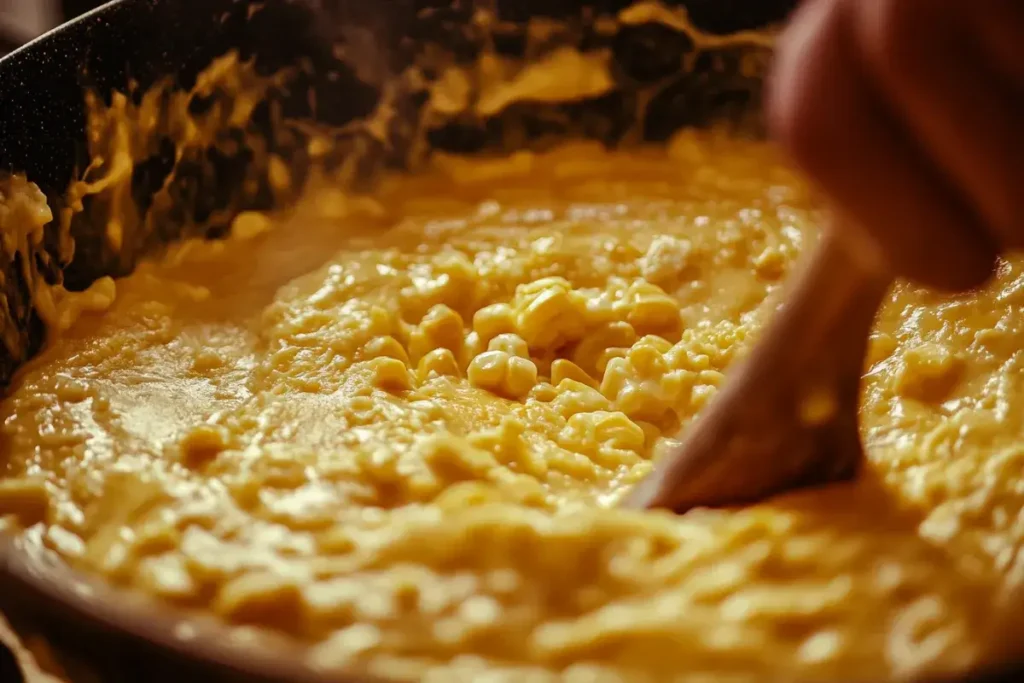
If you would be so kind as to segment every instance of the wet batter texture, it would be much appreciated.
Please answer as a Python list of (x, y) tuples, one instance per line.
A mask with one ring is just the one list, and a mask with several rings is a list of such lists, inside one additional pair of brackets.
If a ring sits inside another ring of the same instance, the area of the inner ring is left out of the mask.
[(792, 494), (743, 509), (672, 514), (623, 511), (614, 505), (723, 383), (723, 373), (756, 335), (767, 309), (762, 304), (813, 239), (820, 215), (810, 194), (769, 145), (710, 132), (685, 132), (663, 150), (607, 151), (583, 144), (496, 160), (438, 158), (427, 173), (387, 180), (372, 200), (315, 189), (288, 216), (242, 214), (226, 242), (188, 242), (121, 281), (103, 280), (78, 299), (66, 327), (19, 376), (3, 403), (0, 515), (80, 568), (182, 605), (210, 609), (228, 621), (283, 631), (309, 643), (311, 660), (322, 667), (364, 662), (378, 674), (455, 680), (606, 681), (842, 679), (956, 670), (988, 659), (1013, 616), (1024, 532), (1022, 263), (1006, 263), (988, 290), (951, 300), (900, 285), (891, 293), (870, 346), (862, 415), (870, 462), (857, 482)]

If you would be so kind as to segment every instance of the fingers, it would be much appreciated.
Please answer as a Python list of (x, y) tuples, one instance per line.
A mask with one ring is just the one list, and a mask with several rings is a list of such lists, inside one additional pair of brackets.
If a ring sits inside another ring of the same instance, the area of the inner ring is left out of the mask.
[[(956, 0), (844, 0), (854, 18), (852, 25), (862, 49), (867, 69), (921, 148), (926, 149), (933, 162), (940, 167), (980, 218), (983, 231), (1004, 249), (1024, 246), (1024, 226), (1019, 199), (1024, 181), (1024, 128), (1020, 119), (1019, 91), (1011, 79), (1016, 68), (1024, 72), (1023, 33), (1018, 32), (1016, 44), (1011, 43), (1001, 16), (989, 8), (1011, 9), (1005, 0), (986, 0), (972, 7)], [(1010, 64), (986, 51), (1017, 52), (1017, 62)], [(985, 24), (976, 31), (970, 30), (971, 21)], [(992, 45), (981, 39), (992, 35)]]
[(989, 63), (995, 66), (995, 72), (1014, 88), (1019, 95), (1024, 92), (1024, 4), (1017, 0), (979, 0), (976, 4), (981, 11), (968, 9), (964, 18), (970, 28), (974, 30), (977, 37), (976, 42)]
[[(974, 212), (907, 132), (895, 113), (871, 82), (850, 17), (850, 4), (828, 0), (813, 0), (800, 7), (778, 50), (768, 93), (770, 129), (798, 165), (812, 177), (846, 216), (854, 221), (884, 251), (894, 272), (941, 289), (960, 290), (979, 285), (991, 274), (996, 252)], [(859, 0), (873, 4), (884, 0)]]

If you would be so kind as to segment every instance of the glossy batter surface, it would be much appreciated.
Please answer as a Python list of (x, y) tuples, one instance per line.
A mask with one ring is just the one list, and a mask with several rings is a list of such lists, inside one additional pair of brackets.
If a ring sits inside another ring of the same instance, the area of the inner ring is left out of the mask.
[(289, 217), (242, 216), (226, 244), (189, 244), (122, 281), (101, 283), (79, 309), (110, 307), (103, 316), (86, 312), (21, 374), (3, 405), (0, 509), (74, 564), (180, 604), (210, 608), (232, 622), (271, 627), (310, 641), (312, 660), (324, 667), (366, 661), (379, 673), (453, 680), (609, 681), (849, 679), (959, 669), (983, 661), (1013, 618), (1024, 528), (1021, 430), (1024, 269), (1007, 263), (989, 290), (958, 299), (940, 299), (901, 285), (894, 291), (872, 340), (863, 412), (871, 462), (860, 481), (787, 496), (741, 510), (672, 515), (614, 510), (615, 502), (720, 386), (727, 367), (758, 331), (763, 302), (814, 235), (819, 216), (809, 195), (767, 145), (687, 132), (663, 151), (607, 152), (584, 145), (499, 161), (445, 160), (422, 177), (390, 180), (374, 202), (315, 192)]

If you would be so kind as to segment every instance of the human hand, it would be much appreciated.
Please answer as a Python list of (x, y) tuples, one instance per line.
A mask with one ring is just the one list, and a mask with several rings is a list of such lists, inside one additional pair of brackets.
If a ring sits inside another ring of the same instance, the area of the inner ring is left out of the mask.
[(879, 249), (893, 273), (939, 289), (957, 291), (977, 286), (989, 278), (999, 251), (1024, 247), (1024, 1), (1008, 0), (805, 0), (781, 39), (767, 93), (769, 126), (776, 139), (825, 194), (840, 213)]

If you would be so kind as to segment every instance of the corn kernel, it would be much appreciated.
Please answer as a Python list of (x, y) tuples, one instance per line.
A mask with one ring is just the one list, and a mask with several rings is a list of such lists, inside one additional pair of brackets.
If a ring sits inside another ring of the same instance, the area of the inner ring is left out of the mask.
[(480, 282), (476, 269), (471, 259), (461, 252), (457, 251), (440, 253), (434, 260), (434, 269), (438, 276), (437, 280), (441, 285), (446, 298), (444, 302), (455, 309), (464, 311), (466, 307), (474, 304), (479, 294)]
[(364, 347), (363, 352), (366, 359), (371, 359), (385, 357), (396, 359), (406, 364), (410, 361), (405, 349), (398, 340), (391, 336), (380, 336), (374, 338)]
[(585, 306), (585, 319), (587, 326), (592, 328), (617, 322), (621, 316), (621, 310), (617, 307), (618, 299), (621, 298), (622, 293), (613, 289), (600, 290), (596, 289), (590, 290), (586, 289), (579, 292), (584, 296)]
[(625, 322), (614, 322), (590, 332), (575, 347), (571, 355), (571, 360), (585, 372), (591, 375), (598, 375), (604, 372), (602, 365), (602, 358), (608, 349), (628, 349), (637, 341), (637, 335), (633, 327)]
[(538, 375), (536, 365), (528, 359), (510, 355), (503, 351), (487, 351), (474, 358), (467, 371), (467, 377), (472, 385), (508, 398), (519, 399), (527, 396), (536, 383)]
[(441, 348), (428, 352), (420, 361), (417, 368), (417, 376), (421, 382), (432, 377), (443, 376), (459, 377), (460, 373), (459, 365), (452, 351), (446, 348)]
[(646, 421), (657, 422), (663, 419), (672, 406), (669, 402), (647, 387), (633, 383), (627, 383), (618, 393), (613, 402), (613, 407), (632, 418)]
[(517, 356), (509, 357), (505, 381), (505, 393), (509, 396), (515, 398), (524, 398), (537, 383), (538, 375), (537, 367), (531, 360)]
[(486, 345), (477, 332), (473, 331), (466, 335), (460, 352), (455, 354), (461, 368), (468, 368), (468, 366), (475, 357), (487, 350)]
[(551, 385), (559, 386), (563, 380), (569, 379), (594, 388), (597, 388), (597, 382), (580, 368), (571, 361), (564, 359), (556, 359), (551, 365)]
[(555, 386), (548, 382), (539, 382), (531, 391), (529, 395), (529, 399), (542, 403), (548, 403), (557, 398), (558, 392)]
[(396, 319), (396, 312), (381, 306), (375, 305), (370, 307), (368, 314), (368, 320), (369, 324), (367, 330), (372, 336), (382, 336), (393, 335), (399, 327), (400, 321)]
[(589, 386), (570, 379), (565, 379), (558, 386), (558, 394), (552, 402), (553, 407), (564, 417), (569, 417), (578, 413), (598, 411), (611, 409), (611, 402), (597, 390)]
[(662, 337), (655, 335), (645, 335), (638, 340), (637, 344), (650, 347), (662, 354), (668, 354), (675, 347), (672, 343)]
[(643, 420), (658, 423), (674, 409), (679, 407), (684, 398), (688, 395), (694, 382), (694, 374), (684, 370), (669, 370), (663, 356), (655, 347), (660, 345), (652, 342), (658, 338), (646, 337), (631, 348), (627, 357), (613, 359), (609, 362), (600, 387), (601, 393), (612, 402), (613, 406), (633, 419)]
[(446, 251), (434, 257), (430, 264), (421, 264), (409, 269), (413, 275), (413, 283), (400, 291), (399, 304), (403, 315), (408, 319), (418, 319), (423, 317), (433, 305), (443, 304), (456, 311), (467, 313), (476, 306), (481, 290), (481, 284), (474, 266), (467, 256), (457, 251)]
[(181, 458), (186, 465), (190, 467), (200, 466), (216, 458), (220, 453), (228, 448), (230, 437), (227, 429), (219, 425), (203, 424), (190, 429), (180, 443)]
[(446, 305), (440, 303), (430, 308), (420, 325), (428, 340), (437, 346), (455, 350), (462, 341), (464, 330), (463, 320), (459, 314)]
[(473, 386), (491, 391), (499, 394), (503, 388), (505, 370), (509, 356), (501, 351), (487, 351), (476, 356), (470, 364), (467, 371), (467, 377)]
[(410, 336), (409, 348), (410, 356), (417, 361), (431, 351), (440, 348), (446, 348), (458, 354), (464, 342), (464, 328), (461, 316), (443, 303), (430, 308), (419, 325), (414, 329)]
[(644, 429), (620, 412), (611, 412), (597, 413), (591, 413), (595, 438), (600, 442), (608, 444), (617, 449), (641, 452), (645, 443)]
[(514, 333), (503, 333), (491, 339), (488, 345), (488, 351), (502, 351), (512, 356), (529, 359), (529, 347), (523, 339)]
[(515, 312), (508, 303), (497, 303), (480, 309), (473, 315), (473, 331), (477, 333), (482, 340), (488, 341), (499, 335), (516, 331), (516, 319)]
[(514, 304), (517, 315), (516, 321), (518, 332), (531, 348), (554, 348), (580, 338), (585, 330), (584, 312), (587, 305), (581, 294), (572, 291), (570, 283), (562, 278), (552, 277), (541, 279), (527, 285), (517, 287)]
[(383, 357), (370, 361), (373, 374), (373, 382), (376, 387), (389, 391), (402, 391), (411, 389), (412, 383), (408, 367), (402, 362), (393, 358)]
[(626, 320), (641, 333), (659, 331), (676, 331), (680, 327), (681, 321), (680, 307), (676, 301), (665, 295), (660, 295), (639, 297), (633, 304)]

